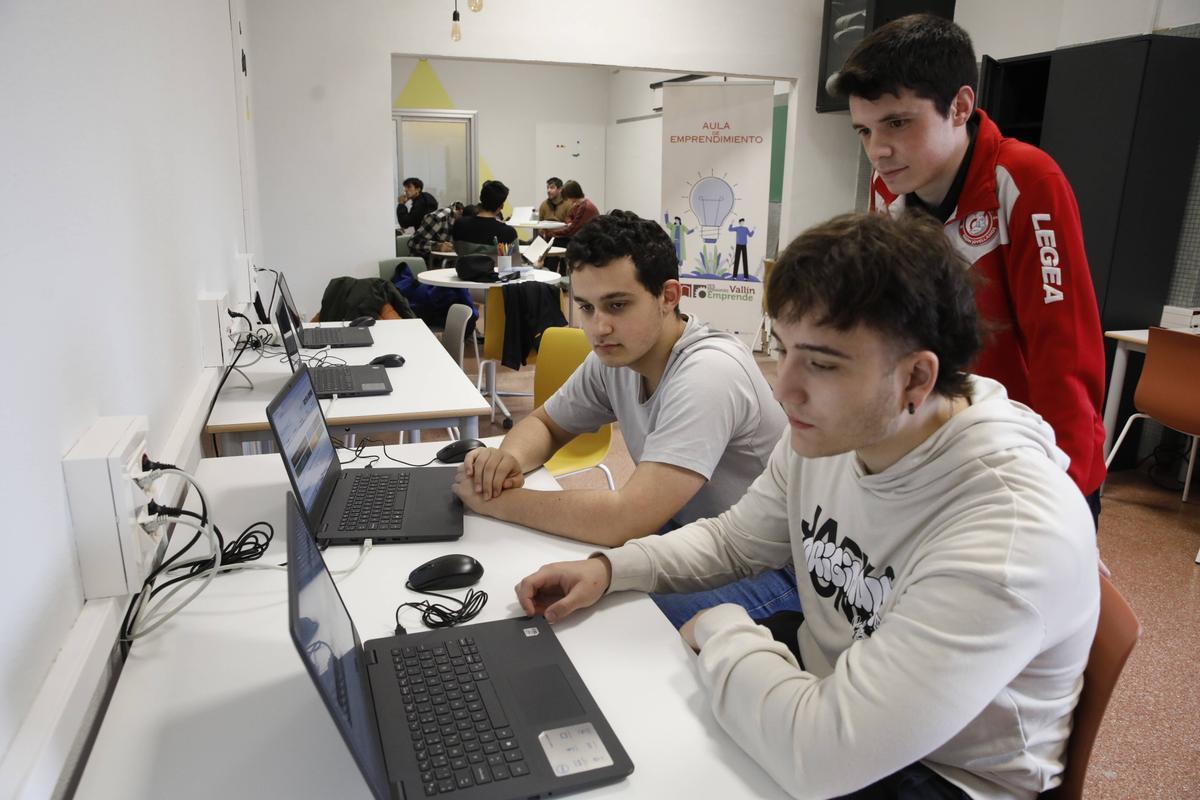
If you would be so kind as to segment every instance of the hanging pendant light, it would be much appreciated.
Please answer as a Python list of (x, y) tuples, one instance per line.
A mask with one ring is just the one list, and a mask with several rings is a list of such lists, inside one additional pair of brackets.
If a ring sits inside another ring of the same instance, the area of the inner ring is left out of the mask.
[(460, 14), (457, 8), (457, 0), (455, 3), (455, 8), (452, 15), (451, 36), (452, 41), (461, 41), (461, 35)]
[(480, 12), (483, 8), (484, 3), (483, 0), (468, 0), (468, 6), (471, 12)]

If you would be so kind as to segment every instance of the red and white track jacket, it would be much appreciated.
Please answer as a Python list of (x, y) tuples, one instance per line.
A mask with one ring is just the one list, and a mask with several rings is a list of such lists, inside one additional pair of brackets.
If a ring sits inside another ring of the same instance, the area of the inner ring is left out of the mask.
[[(1002, 382), (1011, 398), (1030, 406), (1051, 424), (1061, 448), (1070, 456), (1069, 475), (1086, 496), (1098, 489), (1105, 476), (1102, 407), (1106, 361), (1096, 300), (1085, 251), (1078, 209), (1072, 189), (1056, 163), (1040, 149), (1003, 135), (983, 111), (977, 111), (978, 127), (971, 162), (954, 214), (944, 227), (948, 238), (983, 279), (976, 292), (977, 307), (986, 325), (984, 347), (970, 371)], [(872, 176), (871, 207), (897, 215), (905, 208), (905, 197), (891, 194), (877, 174)]]

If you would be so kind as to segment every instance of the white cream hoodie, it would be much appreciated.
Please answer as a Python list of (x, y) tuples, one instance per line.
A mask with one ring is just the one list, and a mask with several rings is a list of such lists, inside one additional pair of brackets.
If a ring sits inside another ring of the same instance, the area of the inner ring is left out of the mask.
[(661, 592), (701, 590), (793, 561), (805, 620), (797, 633), (804, 668), (738, 605), (723, 605), (704, 614), (696, 627), (701, 678), (711, 691), (713, 713), (729, 734), (796, 798), (827, 798), (856, 790), (920, 760), (977, 798), (1030, 798), (1059, 782), (1064, 750), (1098, 616), (1099, 590), (1094, 528), (1085, 500), (1066, 474), (1067, 458), (1055, 445), (1052, 430), (1036, 413), (1008, 399), (1000, 383), (975, 377), (973, 403), (885, 472), (868, 475), (854, 453), (806, 461), (792, 452), (786, 432), (761, 475), (737, 504), (717, 518), (701, 520), (667, 535), (642, 538), (605, 553), (612, 564), (612, 591), (631, 589)]

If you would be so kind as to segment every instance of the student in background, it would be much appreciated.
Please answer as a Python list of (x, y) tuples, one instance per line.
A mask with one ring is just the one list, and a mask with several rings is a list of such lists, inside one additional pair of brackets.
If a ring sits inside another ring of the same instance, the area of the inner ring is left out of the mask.
[(437, 200), (430, 194), (423, 191), (423, 180), (413, 177), (405, 179), (403, 183), (404, 195), (398, 199), (397, 212), (397, 226), (402, 229), (416, 228), (426, 215), (437, 210), (438, 206)]
[(564, 183), (557, 177), (550, 177), (546, 183), (547, 199), (541, 203), (538, 209), (538, 219), (545, 221), (549, 220), (565, 222), (570, 203), (560, 194)]
[(768, 281), (768, 310), (781, 351), (775, 393), (790, 421), (764, 472), (731, 510), (662, 536), (637, 539), (587, 559), (544, 566), (516, 587), (523, 612), (557, 622), (614, 591), (690, 591), (793, 562), (802, 613), (777, 614), (759, 624), (737, 605), (719, 605), (699, 612), (679, 632), (693, 650), (710, 711), (725, 730), (787, 792), (797, 798), (964, 800), (968, 798), (1032, 798), (1061, 782), (1065, 750), (1100, 609), (1095, 538), (1087, 505), (1072, 483), (1050, 426), (993, 381), (963, 373), (980, 345), (970, 274), (936, 223), (925, 217), (860, 214), (839, 217), (804, 233), (782, 253)]
[(413, 234), (409, 242), (409, 250), (414, 256), (423, 257), (428, 264), (430, 251), (453, 252), (453, 240), (452, 231), (454, 223), (463, 216), (464, 206), (460, 201), (449, 206), (427, 214)]
[(517, 240), (517, 233), (515, 229), (501, 221), (498, 217), (509, 194), (508, 186), (497, 180), (489, 180), (482, 185), (476, 216), (464, 216), (455, 223), (452, 229), (452, 235), (455, 242), (465, 242), (478, 245), (511, 244)]
[[(594, 350), (557, 392), (510, 431), (498, 448), (472, 450), (461, 469), (455, 491), (469, 510), (578, 540), (612, 546), (722, 512), (739, 499), (762, 469), (786, 422), (750, 352), (735, 336), (714, 329), (677, 311), (681, 290), (673, 245), (660, 225), (624, 211), (597, 217), (572, 240), (567, 252), (580, 322)], [(636, 467), (630, 479), (617, 490), (532, 491), (522, 488), (524, 473), (537, 468), (576, 435), (618, 421)], [(796, 605), (794, 574), (786, 568), (697, 595), (681, 594), (654, 598), (677, 628), (698, 609), (733, 601), (761, 618)]]
[(1012, 399), (1026, 404), (1049, 422), (1060, 446), (1071, 459), (1069, 474), (1087, 499), (1095, 521), (1100, 513), (1099, 488), (1106, 475), (1102, 407), (1106, 361), (1096, 299), (1085, 252), (1078, 209), (1071, 187), (1055, 162), (1038, 148), (1004, 136), (985, 113), (975, 108), (976, 58), (968, 33), (951, 21), (925, 14), (903, 17), (876, 30), (857, 46), (831, 84), (833, 92), (848, 97), (851, 121), (873, 166), (871, 207), (894, 215), (915, 207), (935, 218), (981, 279), (976, 283), (976, 303), (989, 334), (971, 372), (1001, 381)]
[(571, 204), (565, 219), (566, 227), (555, 230), (548, 233), (554, 237), (554, 246), (566, 246), (570, 239), (576, 234), (589, 222), (599, 214), (597, 207), (586, 197), (579, 183), (573, 180), (569, 180), (563, 185), (562, 196)]

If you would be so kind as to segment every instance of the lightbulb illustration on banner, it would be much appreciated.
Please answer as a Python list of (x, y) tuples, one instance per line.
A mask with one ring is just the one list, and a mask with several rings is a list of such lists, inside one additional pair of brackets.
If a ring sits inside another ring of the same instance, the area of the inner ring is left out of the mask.
[(724, 222), (733, 208), (736, 199), (733, 188), (723, 179), (711, 175), (696, 182), (691, 189), (689, 201), (692, 212), (699, 221), (701, 227), (702, 251), (701, 258), (708, 271), (716, 273), (719, 267), (719, 257), (716, 246)]

